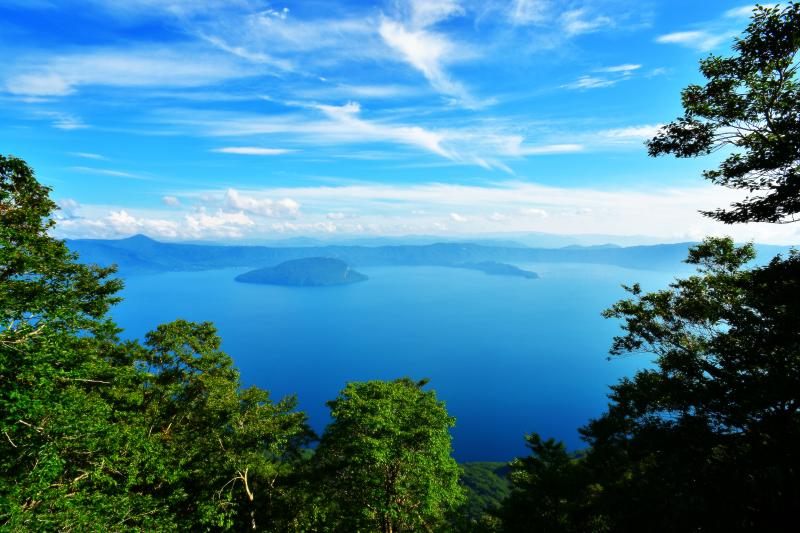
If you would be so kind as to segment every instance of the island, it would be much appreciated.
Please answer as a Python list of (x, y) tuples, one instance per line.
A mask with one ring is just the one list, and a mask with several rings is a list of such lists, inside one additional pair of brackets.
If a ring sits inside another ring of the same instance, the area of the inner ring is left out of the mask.
[(490, 275), (500, 275), (521, 277), (529, 279), (539, 279), (537, 272), (528, 271), (509, 264), (491, 261), (484, 262), (462, 263), (452, 265), (457, 268), (462, 268), (480, 271)]
[(312, 257), (286, 261), (274, 266), (257, 269), (241, 274), (235, 278), (237, 282), (290, 286), (315, 287), (345, 285), (368, 280), (368, 276), (353, 269), (344, 261), (328, 257)]

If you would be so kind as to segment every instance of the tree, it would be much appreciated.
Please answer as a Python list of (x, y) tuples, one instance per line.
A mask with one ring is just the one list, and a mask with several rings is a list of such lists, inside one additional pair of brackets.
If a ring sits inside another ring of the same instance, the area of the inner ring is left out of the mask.
[(673, 154), (678, 157), (694, 157), (730, 147), (734, 151), (724, 159), (717, 169), (704, 171), (704, 177), (717, 184), (755, 194), (733, 204), (729, 210), (719, 209), (704, 214), (726, 223), (754, 221), (780, 223), (797, 221), (800, 210), (800, 81), (797, 77), (797, 54), (800, 47), (800, 3), (792, 2), (784, 7), (757, 7), (742, 38), (735, 40), (734, 49), (737, 54), (732, 57), (711, 56), (700, 62), (700, 71), (708, 81), (704, 86), (690, 85), (682, 91), (683, 116), (662, 128), (656, 137), (648, 142), (649, 155)]
[[(796, 452), (800, 431), (800, 253), (778, 256), (762, 267), (751, 266), (756, 254), (752, 245), (736, 247), (731, 239), (709, 239), (690, 250), (687, 262), (697, 266), (698, 274), (675, 282), (668, 289), (644, 294), (638, 284), (626, 288), (632, 296), (613, 305), (604, 316), (622, 321), (623, 334), (615, 338), (611, 351), (613, 357), (644, 352), (653, 356), (649, 367), (611, 387), (609, 410), (580, 430), (590, 447), (574, 468), (552, 468), (565, 462), (565, 454), (539, 444), (525, 464), (529, 466), (501, 511), (508, 514), (520, 509), (513, 497), (534, 500), (551, 486), (572, 488), (571, 495), (542, 507), (531, 504), (538, 521), (559, 516), (565, 524), (592, 524), (578, 530), (643, 531), (795, 531), (796, 509), (800, 508), (800, 460)], [(650, 155), (672, 154), (691, 158), (729, 147), (735, 150), (715, 169), (703, 175), (718, 184), (759, 194), (733, 204), (731, 209), (703, 213), (726, 223), (757, 221), (781, 223), (795, 221), (800, 209), (800, 100), (796, 56), (800, 43), (800, 3), (794, 2), (785, 7), (756, 8), (751, 23), (734, 47), (738, 54), (730, 59), (712, 56), (701, 62), (701, 71), (708, 80), (706, 86), (691, 85), (681, 93), (685, 113), (648, 143)], [(506, 519), (503, 526), (513, 531), (513, 523)], [(564, 530), (560, 524), (543, 530)], [(548, 478), (529, 473), (547, 472)], [(554, 455), (559, 461), (543, 459)]]
[(348, 384), (335, 400), (328, 402), (333, 420), (324, 433), (315, 456), (315, 461), (331, 505), (319, 529), (342, 531), (381, 531), (385, 533), (431, 530), (442, 522), (447, 512), (456, 508), (464, 498), (458, 482), (459, 468), (451, 456), (451, 439), (449, 430), (455, 423), (433, 391), (423, 391), (426, 381), (417, 382), (404, 378), (393, 381), (372, 381)]
[(612, 387), (608, 412), (582, 430), (591, 447), (586, 460), (596, 482), (603, 486), (597, 513), (612, 517), (616, 531), (794, 531), (794, 513), (800, 506), (800, 459), (795, 452), (800, 432), (800, 254), (794, 253), (787, 258), (776, 257), (766, 266), (746, 268), (755, 255), (752, 245), (736, 247), (730, 239), (709, 239), (691, 250), (688, 262), (698, 266), (698, 275), (674, 282), (669, 289), (644, 294), (638, 285), (627, 288), (633, 296), (614, 305), (605, 316), (623, 320), (624, 335), (615, 338), (611, 354), (619, 356), (643, 351), (655, 355), (654, 365)]
[(125, 363), (125, 354), (117, 342), (115, 325), (105, 315), (122, 283), (112, 278), (113, 269), (82, 265), (64, 244), (49, 235), (55, 205), (49, 197), (49, 189), (38, 183), (29, 167), (19, 158), (0, 156), (0, 434), (0, 526), (15, 530), (81, 529), (125, 527), (133, 522), (148, 526), (157, 518), (158, 507), (145, 494), (130, 494), (113, 489), (134, 474), (135, 466), (121, 459), (116, 450), (127, 448), (131, 442), (127, 428), (116, 424), (113, 383), (128, 380), (133, 369)]
[(544, 440), (536, 433), (526, 436), (527, 446), (531, 451), (531, 456), (516, 459), (510, 463), (511, 472), (509, 476), (513, 490), (498, 513), (502, 521), (502, 531), (523, 532), (540, 531), (552, 533), (562, 533), (592, 531), (596, 533), (605, 530), (602, 523), (584, 519), (584, 515), (589, 515), (583, 509), (590, 498), (586, 472), (581, 457), (569, 453), (563, 443), (550, 439)]
[(294, 397), (273, 402), (266, 391), (253, 387), (243, 390), (231, 359), (219, 349), (221, 342), (212, 325), (178, 321), (158, 327), (146, 337), (144, 346), (134, 342), (121, 342), (108, 312), (122, 283), (111, 277), (115, 270), (81, 264), (63, 243), (50, 235), (56, 205), (22, 159), (0, 156), (0, 473), (0, 529), (14, 531), (150, 531), (250, 529), (293, 530), (296, 472), (302, 447), (311, 437), (303, 412), (296, 412)]
[(154, 440), (160, 455), (148, 473), (155, 481), (149, 489), (168, 503), (180, 529), (217, 528), (278, 530), (282, 521), (292, 519), (283, 515), (287, 493), (293, 489), (287, 481), (300, 458), (301, 447), (309, 442), (312, 436), (304, 413), (296, 411), (296, 401), (292, 396), (273, 404), (267, 391), (254, 387), (242, 390), (238, 373), (230, 357), (219, 349), (221, 342), (212, 323), (195, 323), (180, 320), (158, 326), (145, 337), (146, 349), (138, 351), (136, 359), (142, 367), (144, 377), (140, 386), (142, 431)]

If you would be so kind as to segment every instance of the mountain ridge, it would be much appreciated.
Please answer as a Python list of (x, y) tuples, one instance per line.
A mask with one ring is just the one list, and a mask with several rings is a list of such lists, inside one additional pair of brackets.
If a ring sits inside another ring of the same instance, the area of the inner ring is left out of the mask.
[[(491, 246), (469, 243), (449, 242), (420, 245), (351, 246), (343, 245), (280, 247), (255, 246), (234, 244), (218, 245), (161, 242), (143, 235), (135, 235), (124, 239), (111, 240), (93, 239), (77, 239), (65, 241), (70, 249), (79, 254), (82, 261), (104, 265), (117, 264), (123, 275), (177, 271), (193, 271), (226, 268), (259, 268), (276, 265), (285, 261), (311, 257), (332, 257), (357, 267), (372, 266), (452, 266), (463, 263), (499, 262), (515, 265), (529, 263), (592, 263), (644, 269), (690, 269), (683, 263), (688, 249), (694, 242), (624, 247), (592, 246), (588, 247), (540, 248)], [(761, 260), (789, 250), (789, 247), (758, 245)]]

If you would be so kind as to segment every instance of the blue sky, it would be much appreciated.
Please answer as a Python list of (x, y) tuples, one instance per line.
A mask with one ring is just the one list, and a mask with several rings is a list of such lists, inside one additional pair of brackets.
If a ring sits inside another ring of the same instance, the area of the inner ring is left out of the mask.
[(714, 160), (648, 159), (642, 141), (680, 113), (679, 89), (700, 80), (696, 62), (711, 52), (726, 53), (734, 36), (746, 25), (751, 5), (732, 1), (524, 0), (496, 1), (444, 0), (371, 2), (219, 0), (88, 0), (84, 1), (6, 0), (0, 4), (0, 51), (5, 62), (0, 77), (1, 151), (27, 159), (61, 204), (57, 234), (70, 237), (121, 237), (141, 232), (165, 240), (255, 241), (306, 235), (320, 237), (421, 234), (470, 235), (531, 231), (574, 234), (649, 235), (673, 242), (721, 232), (743, 239), (792, 244), (800, 241), (800, 227), (765, 225), (722, 227), (695, 213), (724, 205), (739, 195), (707, 184), (699, 176)]

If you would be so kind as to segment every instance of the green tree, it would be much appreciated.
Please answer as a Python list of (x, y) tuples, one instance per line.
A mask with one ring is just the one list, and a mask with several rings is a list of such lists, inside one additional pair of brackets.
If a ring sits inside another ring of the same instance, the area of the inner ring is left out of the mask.
[(299, 498), (297, 494), (300, 448), (312, 438), (303, 413), (296, 411), (294, 398), (273, 402), (266, 391), (253, 387), (244, 390), (230, 358), (220, 350), (220, 341), (212, 324), (180, 321), (160, 326), (146, 337), (145, 344), (118, 341), (118, 330), (107, 314), (122, 283), (111, 278), (114, 269), (82, 265), (64, 243), (51, 237), (55, 204), (22, 159), (0, 156), (0, 434), (0, 529), (14, 531), (148, 531), (258, 529), (293, 531)]
[(38, 183), (29, 167), (20, 159), (0, 155), (0, 433), (0, 524), (12, 530), (89, 529), (93, 527), (124, 528), (131, 523), (152, 524), (160, 508), (145, 494), (131, 494), (115, 489), (135, 476), (135, 465), (117, 452), (130, 447), (132, 435), (118, 421), (114, 406), (114, 383), (130, 380), (133, 371), (116, 339), (117, 329), (105, 315), (122, 283), (110, 278), (114, 270), (80, 264), (64, 244), (49, 236), (55, 205), (49, 197), (49, 189)]
[[(795, 512), (800, 506), (800, 460), (795, 451), (800, 429), (800, 255), (778, 256), (764, 266), (753, 267), (754, 246), (736, 247), (731, 239), (710, 239), (690, 250), (688, 262), (697, 266), (698, 273), (657, 292), (644, 293), (637, 284), (627, 288), (631, 295), (605, 311), (605, 317), (621, 320), (624, 333), (613, 340), (612, 355), (621, 356), (644, 352), (653, 356), (650, 366), (611, 388), (609, 410), (580, 430), (590, 446), (579, 464), (585, 475), (575, 495), (536, 511), (538, 520), (561, 510), (565, 522), (589, 524), (582, 530), (641, 531), (795, 531)], [(691, 158), (728, 147), (734, 151), (715, 169), (703, 175), (721, 185), (759, 193), (723, 210), (704, 213), (723, 222), (792, 222), (800, 209), (800, 97), (798, 90), (796, 53), (800, 45), (800, 4), (793, 2), (784, 7), (757, 8), (744, 36), (735, 43), (735, 58), (711, 57), (701, 62), (701, 71), (709, 81), (705, 86), (691, 85), (683, 91), (684, 116), (666, 126), (649, 144), (650, 155), (672, 154)], [(542, 478), (528, 475), (519, 495), (534, 498), (549, 486)], [(563, 475), (551, 470), (559, 484), (574, 480), (571, 468)], [(529, 464), (540, 464), (542, 452), (534, 451)], [(513, 499), (508, 499), (502, 511), (513, 512)], [(559, 531), (559, 527), (545, 527), (543, 531)]]
[(510, 465), (511, 471), (509, 477), (513, 489), (497, 515), (501, 518), (503, 531), (516, 532), (530, 532), (535, 531), (563, 533), (591, 531), (596, 532), (605, 530), (599, 521), (592, 522), (585, 517), (590, 515), (584, 508), (589, 500), (589, 488), (587, 473), (581, 458), (569, 453), (563, 443), (550, 439), (544, 440), (536, 433), (526, 436), (526, 443), (531, 452), (530, 456), (515, 459)]
[(348, 384), (335, 400), (328, 402), (333, 420), (325, 430), (315, 456), (315, 462), (324, 485), (324, 495), (330, 504), (318, 529), (353, 532), (362, 531), (381, 531), (386, 533), (431, 530), (442, 524), (447, 513), (455, 509), (463, 500), (463, 494), (458, 482), (459, 468), (451, 456), (451, 437), (449, 431), (455, 420), (448, 415), (443, 403), (436, 398), (435, 392), (422, 390), (427, 381), (417, 382), (405, 378), (392, 381), (372, 381)]
[[(674, 282), (669, 289), (644, 294), (637, 284), (628, 289), (633, 297), (619, 302), (606, 312), (607, 317), (622, 319), (625, 333), (615, 339), (611, 354), (620, 355), (645, 351), (655, 356), (655, 365), (612, 387), (610, 410), (582, 430), (591, 447), (587, 460), (603, 487), (602, 509), (614, 518), (616, 531), (637, 531), (644, 527), (651, 531), (794, 531), (794, 511), (800, 507), (800, 459), (795, 452), (800, 433), (800, 257), (795, 252), (787, 258), (776, 257), (766, 266), (746, 268), (746, 264), (754, 258), (753, 246), (736, 247), (730, 239), (710, 239), (691, 250), (688, 262), (698, 266), (698, 275)], [(617, 508), (621, 501), (628, 502), (623, 513)]]
[(151, 475), (157, 480), (151, 490), (170, 505), (180, 529), (191, 530), (215, 528), (225, 529), (274, 530), (283, 528), (292, 518), (288, 503), (293, 486), (288, 481), (300, 460), (301, 448), (309, 442), (312, 436), (304, 413), (296, 411), (296, 399), (288, 397), (276, 403), (272, 402), (267, 391), (254, 387), (242, 389), (239, 374), (229, 356), (220, 350), (221, 341), (211, 323), (193, 323), (180, 320), (159, 327), (145, 337), (145, 347), (136, 354), (144, 376), (140, 386), (142, 430), (154, 441), (160, 455)]
[(722, 161), (718, 168), (704, 172), (706, 178), (717, 184), (755, 194), (733, 204), (729, 210), (719, 209), (705, 214), (727, 223), (755, 221), (780, 223), (797, 221), (800, 210), (800, 81), (797, 77), (798, 62), (797, 55), (800, 44), (800, 3), (792, 2), (785, 6), (757, 8), (743, 36), (734, 43), (735, 57), (723, 57), (712, 55), (700, 62), (700, 71), (708, 81), (704, 86), (690, 84), (682, 93), (684, 115), (666, 126), (648, 144), (650, 155), (673, 154), (679, 157), (693, 157), (729, 148), (734, 151)]

